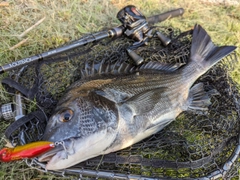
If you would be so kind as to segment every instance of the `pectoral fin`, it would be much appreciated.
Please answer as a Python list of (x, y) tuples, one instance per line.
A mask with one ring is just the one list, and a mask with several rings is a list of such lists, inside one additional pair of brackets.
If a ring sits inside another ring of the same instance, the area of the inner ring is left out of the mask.
[(148, 112), (154, 108), (156, 104), (160, 101), (162, 94), (168, 89), (165, 87), (161, 87), (163, 88), (152, 89), (154, 90), (148, 90), (141, 93), (132, 97), (123, 103), (134, 111), (136, 115), (143, 114)]

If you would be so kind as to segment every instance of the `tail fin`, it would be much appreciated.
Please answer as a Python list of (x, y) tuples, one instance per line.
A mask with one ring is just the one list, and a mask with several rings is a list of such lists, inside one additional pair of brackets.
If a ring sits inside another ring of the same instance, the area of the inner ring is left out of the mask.
[(195, 25), (193, 32), (193, 36), (191, 48), (191, 52), (190, 61), (193, 61), (201, 65), (204, 69), (206, 71), (209, 69), (224, 57), (226, 56), (236, 49), (236, 47), (234, 46), (225, 46), (219, 47), (215, 46), (211, 40), (210, 36), (207, 33), (200, 25)]

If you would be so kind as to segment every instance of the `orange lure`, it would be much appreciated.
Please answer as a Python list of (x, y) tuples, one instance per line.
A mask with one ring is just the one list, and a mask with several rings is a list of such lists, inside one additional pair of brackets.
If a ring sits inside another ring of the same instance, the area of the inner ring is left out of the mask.
[(19, 160), (27, 158), (32, 158), (40, 155), (45, 152), (46, 152), (55, 147), (54, 143), (46, 141), (36, 141), (38, 142), (33, 142), (25, 145), (14, 147), (16, 148), (4, 148), (0, 150), (0, 161), (4, 162), (8, 162), (16, 160)]

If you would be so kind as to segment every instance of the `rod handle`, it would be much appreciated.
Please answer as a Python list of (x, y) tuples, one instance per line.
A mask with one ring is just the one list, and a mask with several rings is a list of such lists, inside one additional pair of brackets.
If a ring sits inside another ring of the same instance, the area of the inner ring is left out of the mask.
[(184, 9), (183, 8), (179, 8), (174, 10), (173, 10), (157, 15), (152, 16), (147, 18), (147, 22), (151, 25), (155, 24), (156, 23), (161, 22), (167, 19), (183, 15), (184, 11)]

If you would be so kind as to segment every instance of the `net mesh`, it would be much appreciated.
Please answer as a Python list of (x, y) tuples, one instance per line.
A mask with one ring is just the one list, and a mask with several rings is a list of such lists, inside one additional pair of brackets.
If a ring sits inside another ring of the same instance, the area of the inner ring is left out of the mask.
[[(202, 76), (196, 83), (203, 82), (206, 90), (210, 92), (215, 89), (219, 92), (211, 98), (212, 103), (207, 113), (200, 113), (184, 112), (173, 122), (161, 131), (142, 141), (123, 150), (91, 159), (61, 171), (48, 171), (52, 173), (67, 176), (77, 176), (81, 178), (117, 178), (122, 179), (141, 178), (145, 178), (198, 179), (239, 179), (239, 174), (240, 162), (239, 155), (240, 151), (239, 120), (240, 116), (239, 111), (239, 97), (238, 86), (232, 80), (229, 74), (232, 70), (237, 59), (236, 54), (232, 53)], [(37, 106), (41, 108), (47, 116), (50, 116), (58, 100), (63, 94), (66, 88), (81, 77), (81, 70), (84, 66), (85, 61), (89, 62), (94, 61), (100, 61), (104, 60), (113, 62), (117, 61), (133, 63), (133, 60), (127, 55), (126, 50), (133, 42), (125, 37), (111, 40), (103, 40), (99, 42), (92, 43), (78, 49), (72, 50), (47, 59), (36, 64), (27, 66), (21, 70), (19, 75), (19, 69), (9, 72), (9, 77), (16, 80), (16, 75), (20, 84), (28, 89), (34, 89)], [(171, 63), (187, 63), (190, 53), (192, 31), (189, 31), (181, 33), (179, 30), (167, 27), (155, 27), (154, 31), (158, 30), (168, 37), (172, 39), (172, 43), (166, 47), (163, 46), (158, 38), (154, 36), (149, 42), (148, 46), (140, 47), (136, 51), (146, 62), (151, 61), (155, 61)], [(27, 160), (27, 165), (45, 172), (44, 163), (39, 163), (36, 158), (31, 160)], [(38, 128), (35, 124), (33, 128)], [(24, 131), (24, 127), (20, 130)], [(32, 131), (35, 133), (39, 131)]]

